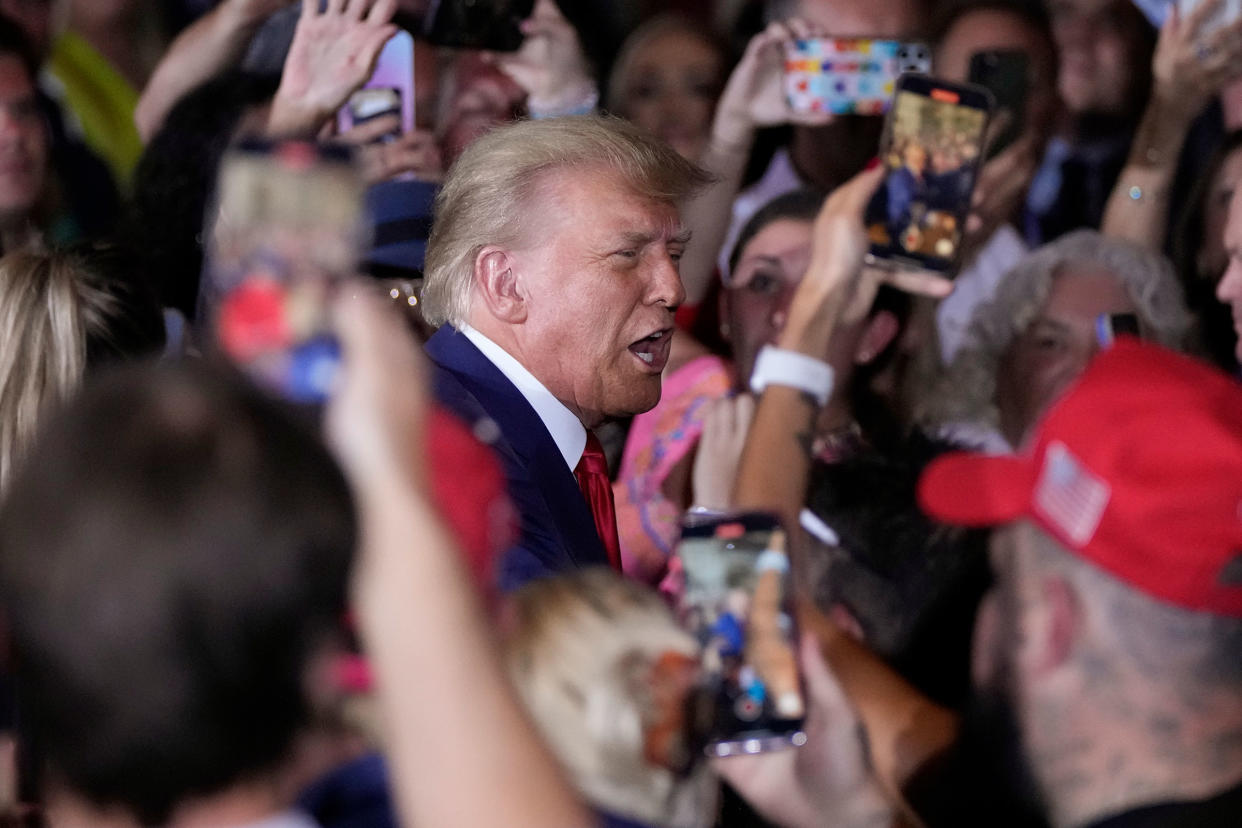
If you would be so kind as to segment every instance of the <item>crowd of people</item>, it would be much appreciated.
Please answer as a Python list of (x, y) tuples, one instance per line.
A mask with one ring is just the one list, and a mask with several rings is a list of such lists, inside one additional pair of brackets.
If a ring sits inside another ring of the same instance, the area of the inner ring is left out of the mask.
[[(214, 828), (684, 828), (964, 826), (1236, 826), (1242, 823), (1242, 23), (1227, 0), (683, 0), (663, 4), (614, 0), (0, 0), (0, 825)], [(786, 60), (817, 37), (856, 56), (882, 38), (882, 54), (928, 54), (938, 83), (984, 82), (979, 67), (1009, 67), (986, 133), (981, 109), (943, 119), (929, 103), (886, 117), (790, 103)], [(932, 233), (949, 271), (884, 262), (875, 237)]]

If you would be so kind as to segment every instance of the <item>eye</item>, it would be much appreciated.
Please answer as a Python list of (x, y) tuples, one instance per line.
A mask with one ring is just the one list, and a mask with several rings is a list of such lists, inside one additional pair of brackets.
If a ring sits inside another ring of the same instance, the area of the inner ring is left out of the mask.
[(749, 292), (760, 295), (769, 296), (774, 295), (780, 291), (783, 285), (782, 279), (772, 274), (763, 272), (757, 272), (746, 285), (746, 288)]

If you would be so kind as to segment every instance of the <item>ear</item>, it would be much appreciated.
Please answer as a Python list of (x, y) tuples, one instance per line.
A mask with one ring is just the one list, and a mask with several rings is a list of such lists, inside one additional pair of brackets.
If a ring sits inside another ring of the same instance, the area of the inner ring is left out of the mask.
[(1040, 584), (1040, 610), (1031, 621), (1034, 629), (1030, 630), (1031, 666), (1036, 673), (1049, 673), (1062, 666), (1071, 658), (1076, 638), (1081, 634), (1082, 618), (1078, 594), (1071, 582), (1060, 575), (1047, 575)]
[(528, 306), (515, 268), (516, 264), (512, 255), (504, 249), (496, 246), (487, 246), (480, 250), (475, 260), (473, 278), (475, 291), (493, 317), (508, 324), (519, 324), (527, 318)]
[(889, 311), (883, 310), (870, 317), (855, 349), (854, 356), (854, 362), (859, 365), (866, 365), (880, 355), (893, 341), (900, 331), (900, 323), (895, 315)]

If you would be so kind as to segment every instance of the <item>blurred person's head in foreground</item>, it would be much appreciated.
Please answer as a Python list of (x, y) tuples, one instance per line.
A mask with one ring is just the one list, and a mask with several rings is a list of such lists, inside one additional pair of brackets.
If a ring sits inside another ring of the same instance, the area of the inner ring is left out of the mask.
[(960, 708), (968, 695), (971, 633), (978, 604), (988, 584), (986, 533), (947, 526), (928, 518), (917, 506), (916, 488), (919, 475), (931, 460), (949, 449), (949, 444), (926, 437), (916, 430), (893, 451), (872, 450), (813, 466), (806, 507), (816, 520), (811, 522), (817, 541), (809, 555), (811, 596), (820, 609), (855, 634), (915, 686), (941, 704)]
[[(798, 190), (775, 198), (756, 212), (743, 228), (734, 247), (720, 297), (721, 336), (730, 344), (740, 382), (746, 384), (762, 346), (775, 344), (786, 322), (790, 304), (809, 264), (814, 220), (823, 204), (823, 195), (810, 190)], [(863, 386), (862, 375), (873, 372), (897, 337), (909, 306), (905, 294), (883, 288), (866, 317), (855, 325), (842, 325), (832, 339), (826, 359), (833, 368), (838, 386)], [(820, 415), (824, 431), (850, 425), (860, 412), (843, 396)]]
[(696, 639), (677, 624), (666, 603), (656, 592), (603, 568), (533, 581), (507, 598), (505, 658), (512, 681), (538, 728), (587, 801), (605, 812), (635, 819), (654, 826), (683, 825), (696, 811), (696, 774), (685, 775), (688, 769), (703, 769), (687, 739), (686, 701), (697, 676), (700, 649)]
[(699, 24), (675, 15), (660, 15), (642, 24), (625, 41), (614, 65), (608, 86), (607, 107), (613, 113), (629, 120), (668, 143), (685, 158), (698, 162), (708, 141), (716, 102), (723, 88), (726, 66), (725, 49)]
[(1160, 824), (1226, 825), (1236, 822), (1242, 772), (1242, 523), (1242, 387), (1208, 366), (1156, 346), (1124, 337), (1097, 358), (1073, 387), (1047, 412), (1019, 457), (957, 453), (934, 461), (920, 482), (919, 499), (932, 517), (962, 526), (997, 526), (990, 554), (996, 582), (979, 615), (974, 656), (975, 687), (993, 703), (985, 709), (1009, 723), (1014, 740), (1005, 756), (975, 758), (1019, 770), (1028, 784), (1028, 802), (1040, 802), (1052, 825), (1081, 826), (1148, 806)]
[(0, 258), (0, 360), (0, 491), (7, 481), (47, 413), (73, 396), (86, 373), (109, 363), (159, 352), (165, 338), (159, 306), (146, 284), (138, 276), (134, 257), (115, 247), (81, 246), (61, 253), (19, 251)]
[(0, 513), (0, 596), (12, 636), (26, 721), (45, 767), (44, 787), (53, 824), (246, 824), (270, 818), (289, 807), (283, 796), (296, 737), (312, 717), (337, 640), (355, 534), (352, 504), (345, 480), (319, 440), (238, 379), (200, 364), (123, 367), (89, 387), (48, 425), (15, 478)]
[(1136, 245), (1087, 230), (1071, 233), (1030, 253), (1003, 277), (992, 301), (980, 304), (972, 316), (962, 348), (927, 398), (921, 402), (920, 420), (936, 425), (965, 424), (998, 431), (1010, 447), (1017, 448), (1045, 410), (1084, 369), (1101, 347), (1097, 327), (1099, 315), (1136, 314), (1142, 337), (1179, 350), (1187, 348), (1192, 322), (1168, 260)]
[(677, 265), (688, 238), (676, 204), (706, 182), (705, 174), (662, 142), (622, 119), (582, 116), (518, 122), (492, 131), (471, 145), (452, 168), (436, 200), (435, 219), (427, 250), (422, 310), (430, 324), (475, 329), (512, 356), (589, 429), (608, 418), (647, 411), (658, 402), (676, 309), (684, 298)]

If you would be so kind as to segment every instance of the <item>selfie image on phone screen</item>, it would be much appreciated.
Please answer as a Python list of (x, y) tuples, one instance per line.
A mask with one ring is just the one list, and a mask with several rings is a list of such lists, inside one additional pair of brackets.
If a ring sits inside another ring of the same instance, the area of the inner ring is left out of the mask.
[(679, 615), (685, 627), (703, 646), (701, 692), (712, 712), (706, 737), (708, 754), (720, 756), (777, 749), (803, 743), (802, 720), (806, 710), (795, 652), (796, 633), (790, 585), (790, 561), (785, 548), (785, 533), (772, 514), (748, 513), (686, 523), (678, 550), (687, 578)]
[(982, 156), (984, 135), (991, 106), (991, 95), (982, 88), (947, 83), (922, 76), (906, 75), (899, 82), (886, 127), (883, 158), (887, 173), (865, 215), (870, 244), (870, 262), (914, 266), (945, 272), (951, 271), (958, 257), (964, 225)]
[(229, 150), (221, 165), (199, 308), (210, 321), (216, 347), (259, 385), (279, 396), (298, 403), (320, 403), (330, 392), (339, 362), (339, 349), (329, 323), (328, 310), (335, 284), (356, 272), (366, 228), (362, 207), (362, 183), (346, 148), (297, 142), (248, 142)]

